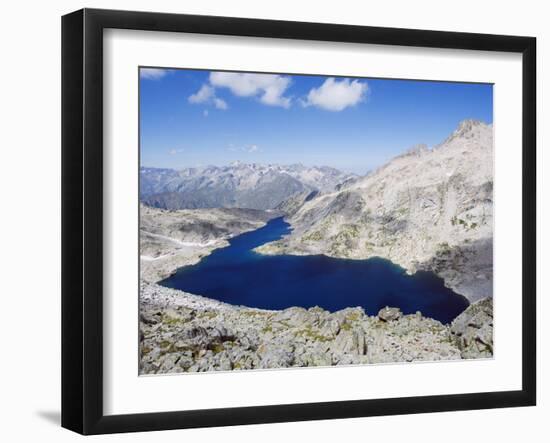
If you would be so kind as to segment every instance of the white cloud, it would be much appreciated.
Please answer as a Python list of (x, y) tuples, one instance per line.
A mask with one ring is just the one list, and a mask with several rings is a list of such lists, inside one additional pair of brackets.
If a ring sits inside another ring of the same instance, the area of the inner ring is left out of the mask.
[(213, 87), (205, 83), (196, 93), (188, 97), (188, 101), (193, 104), (210, 104), (214, 105), (216, 109), (224, 110), (228, 109), (227, 103), (222, 99), (216, 97), (215, 90)]
[(227, 88), (235, 95), (242, 97), (250, 97), (257, 96), (262, 103), (272, 106), (280, 106), (286, 108), (290, 107), (291, 103), (291, 99), (284, 96), (285, 90), (289, 87), (291, 82), (290, 78), (272, 74), (231, 73), (227, 72), (211, 72), (209, 79), (212, 86), (219, 87), (223, 87)]
[(200, 88), (198, 92), (189, 96), (188, 101), (194, 104), (205, 103), (211, 100), (214, 96), (214, 88), (211, 87), (205, 84)]
[(226, 102), (222, 99), (216, 97), (213, 99), (214, 105), (217, 109), (225, 110), (228, 109), (228, 106)]
[(163, 78), (169, 71), (164, 69), (156, 68), (140, 68), (140, 78), (143, 79), (157, 80)]
[(347, 107), (354, 106), (363, 101), (368, 90), (368, 86), (366, 82), (361, 82), (357, 80), (350, 81), (349, 79), (344, 79), (339, 81), (329, 77), (319, 88), (312, 88), (309, 92), (306, 100), (301, 103), (305, 106), (314, 106), (331, 111), (341, 111)]
[(252, 145), (250, 146), (249, 146), (247, 150), (249, 153), (253, 153), (258, 151), (259, 149), (260, 148), (256, 145)]
[(171, 149), (167, 152), (171, 155), (176, 155), (176, 154), (184, 152), (184, 149), (182, 148), (178, 149), (172, 148), (174, 149)]

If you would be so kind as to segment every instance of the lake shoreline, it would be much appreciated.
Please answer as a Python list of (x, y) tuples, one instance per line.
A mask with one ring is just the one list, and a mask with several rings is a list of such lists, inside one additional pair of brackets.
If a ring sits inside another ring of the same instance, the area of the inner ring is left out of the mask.
[(429, 271), (421, 271), (411, 276), (401, 267), (386, 259), (373, 257), (363, 260), (330, 257), (324, 254), (302, 256), (289, 254), (272, 256), (256, 253), (257, 248), (270, 242), (283, 238), (291, 233), (291, 226), (281, 217), (275, 217), (259, 228), (242, 233), (227, 240), (228, 245), (211, 251), (195, 264), (180, 268), (169, 277), (158, 282), (162, 286), (204, 296), (231, 304), (270, 310), (280, 310), (297, 306), (307, 308), (317, 305), (330, 312), (335, 312), (350, 306), (361, 306), (371, 315), (376, 314), (384, 306), (398, 306), (406, 313), (420, 312), (429, 317), (447, 324), (468, 307), (469, 303), (466, 298), (445, 287), (443, 280)]

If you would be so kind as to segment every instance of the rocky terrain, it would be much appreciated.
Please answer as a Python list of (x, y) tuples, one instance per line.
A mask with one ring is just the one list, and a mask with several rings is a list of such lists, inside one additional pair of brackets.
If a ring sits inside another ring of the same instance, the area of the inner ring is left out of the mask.
[(175, 211), (159, 209), (140, 205), (140, 278), (146, 282), (156, 282), (169, 276), (180, 267), (196, 263), (203, 257), (215, 249), (229, 245), (227, 239), (244, 232), (260, 228), (271, 218), (277, 215), (276, 212), (236, 209), (211, 209), (179, 210)]
[(147, 374), (318, 366), (464, 359), (473, 358), (490, 358), (493, 354), (493, 338), (492, 298), (486, 299), (471, 305), (448, 326), (419, 313), (404, 316), (397, 308), (384, 308), (375, 316), (369, 316), (360, 308), (350, 308), (332, 313), (317, 307), (306, 309), (294, 307), (279, 311), (269, 311), (229, 305), (202, 297), (142, 282), (140, 305), (140, 373)]
[(446, 285), (472, 302), (492, 296), (493, 192), (493, 127), (478, 121), (466, 120), (440, 145), (430, 150), (421, 144), (364, 177), (352, 179), (336, 187), (334, 191), (317, 195), (308, 200), (292, 204), (287, 220), (293, 227), (292, 234), (280, 240), (258, 247), (257, 251), (266, 254), (319, 254), (356, 259), (365, 259), (377, 256), (389, 259), (412, 273), (422, 269), (432, 271), (444, 279)]
[(246, 208), (262, 210), (273, 209), (287, 199), (297, 194), (315, 191), (331, 191), (339, 184), (354, 176), (329, 167), (308, 167), (298, 164), (285, 166), (279, 165), (270, 165), (248, 164), (236, 162), (231, 165), (219, 167), (215, 166), (178, 170), (141, 167), (140, 172), (140, 200), (150, 206), (167, 209), (222, 208)]

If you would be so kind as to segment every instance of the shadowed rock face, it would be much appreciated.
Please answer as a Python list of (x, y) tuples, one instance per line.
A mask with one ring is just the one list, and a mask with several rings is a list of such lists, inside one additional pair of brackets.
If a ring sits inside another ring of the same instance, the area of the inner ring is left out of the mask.
[(493, 243), (492, 237), (473, 241), (466, 241), (453, 247), (444, 247), (437, 250), (434, 256), (427, 261), (416, 266), (416, 270), (428, 270), (434, 272), (443, 278), (447, 286), (468, 298), (470, 302), (475, 302), (493, 295)]
[(369, 316), (360, 308), (349, 308), (332, 313), (317, 307), (307, 309), (295, 307), (279, 311), (269, 311), (229, 305), (220, 302), (151, 284), (142, 283), (140, 306), (140, 374), (211, 371), (362, 364), (492, 357), (492, 301), (484, 301), (472, 305), (449, 326), (419, 314), (404, 315), (396, 308), (383, 308), (377, 316)]
[(388, 259), (413, 273), (420, 269), (433, 271), (444, 279), (446, 285), (473, 301), (492, 295), (493, 187), (493, 126), (469, 120), (460, 124), (456, 131), (440, 145), (431, 150), (422, 145), (396, 158), (367, 176), (359, 178), (339, 187), (337, 191), (321, 194), (294, 209), (288, 218), (293, 228), (292, 234), (280, 240), (257, 248), (258, 252), (269, 254), (323, 254), (341, 258), (364, 259), (377, 256)]
[(471, 305), (451, 323), (451, 333), (454, 341), (461, 351), (462, 358), (475, 358), (492, 357), (493, 353), (493, 299), (491, 297), (479, 301)]
[(332, 190), (336, 185), (354, 176), (328, 167), (307, 167), (300, 165), (264, 165), (236, 163), (230, 166), (219, 167), (211, 166), (204, 168), (190, 168), (179, 171), (168, 169), (140, 168), (140, 200), (150, 206), (166, 209), (228, 208), (273, 209), (296, 194)]

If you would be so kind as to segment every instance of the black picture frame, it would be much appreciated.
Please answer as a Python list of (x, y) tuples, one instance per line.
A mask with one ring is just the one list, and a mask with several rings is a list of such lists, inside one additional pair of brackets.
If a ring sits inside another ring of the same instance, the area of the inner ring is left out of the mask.
[[(205, 16), (84, 9), (63, 16), (62, 21), (62, 426), (82, 434), (95, 434), (310, 420), (525, 406), (536, 405), (536, 58), (536, 38), (525, 37), (417, 30)], [(327, 402), (120, 415), (103, 415), (103, 297), (102, 293), (103, 241), (103, 146), (103, 30), (109, 28), (308, 40), (506, 52), (522, 54), (523, 77), (522, 120), (523, 187), (522, 282), (522, 389), (514, 391)]]

